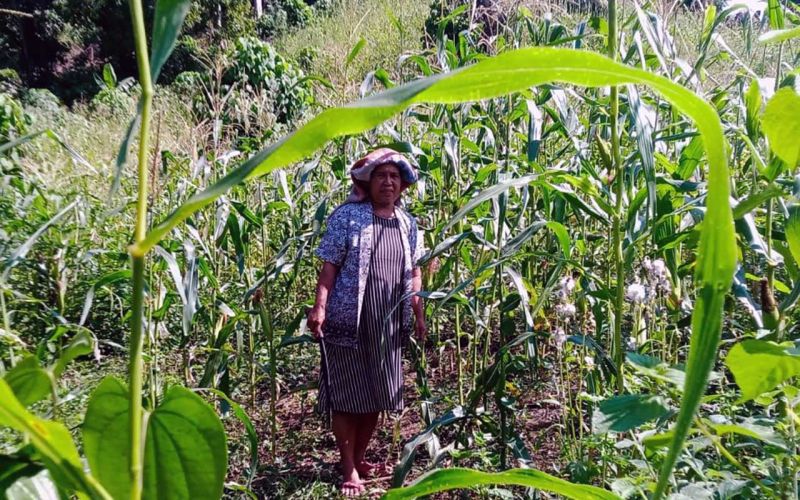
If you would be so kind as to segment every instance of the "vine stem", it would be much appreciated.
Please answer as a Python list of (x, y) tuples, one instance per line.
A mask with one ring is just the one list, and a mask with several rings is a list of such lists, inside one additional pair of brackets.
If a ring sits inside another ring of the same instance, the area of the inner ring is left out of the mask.
[[(143, 363), (142, 354), (143, 346), (145, 266), (145, 255), (132, 255), (133, 290), (131, 332), (129, 354), (129, 376), (130, 440), (129, 447), (130, 467), (129, 471), (131, 499), (138, 500), (142, 497), (143, 483), (143, 468), (142, 463), (143, 449), (142, 422), (143, 414), (142, 403)], [(139, 139), (137, 176), (138, 190), (134, 236), (134, 242), (138, 243), (144, 240), (147, 227), (148, 168), (149, 134), (153, 89), (151, 78), (143, 10), (141, 0), (129, 0), (140, 84), (142, 89), (141, 100), (141, 118)]]
[[(622, 245), (622, 197), (624, 185), (624, 173), (622, 167), (618, 125), (619, 103), (619, 94), (617, 86), (612, 86), (610, 92), (610, 128), (615, 187), (615, 211), (613, 221), (613, 257), (615, 261), (616, 285), (616, 292), (614, 308), (614, 332), (613, 341), (615, 366), (617, 373), (617, 392), (621, 395), (624, 391), (622, 331), (625, 280), (624, 271), (624, 259)], [(617, 17), (617, 0), (609, 0), (608, 7), (608, 55), (612, 60), (617, 61), (617, 40), (618, 36)]]
[(712, 442), (719, 453), (745, 476), (755, 483), (769, 498), (777, 498), (777, 496), (768, 488), (746, 467), (733, 456), (722, 443), (720, 437), (709, 433), (711, 432), (701, 422), (698, 427), (705, 436)]

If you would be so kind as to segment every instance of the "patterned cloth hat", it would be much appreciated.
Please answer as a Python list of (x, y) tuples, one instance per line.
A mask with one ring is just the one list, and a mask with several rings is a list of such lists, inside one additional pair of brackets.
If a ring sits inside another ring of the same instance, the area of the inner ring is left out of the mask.
[(346, 201), (348, 203), (365, 201), (369, 196), (364, 184), (368, 184), (373, 170), (378, 166), (388, 163), (393, 164), (398, 168), (401, 178), (401, 191), (418, 181), (418, 175), (414, 167), (405, 156), (389, 148), (380, 148), (371, 152), (353, 164), (350, 169), (350, 174), (353, 181), (351, 192)]

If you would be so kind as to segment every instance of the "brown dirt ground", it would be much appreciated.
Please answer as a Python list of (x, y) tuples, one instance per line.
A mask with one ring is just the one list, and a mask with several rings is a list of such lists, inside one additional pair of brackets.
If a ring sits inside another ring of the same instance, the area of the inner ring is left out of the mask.
[[(259, 437), (260, 466), (250, 488), (260, 498), (330, 498), (336, 495), (340, 481), (337, 464), (338, 458), (333, 437), (314, 410), (316, 389), (282, 393), (277, 404), (278, 444), (275, 459), (270, 454), (269, 392), (268, 383), (260, 383), (256, 400), (263, 403), (256, 408), (246, 408)], [(517, 427), (532, 457), (531, 467), (556, 475), (563, 469), (560, 432), (561, 407), (554, 402), (553, 389), (550, 383), (539, 384), (540, 388), (528, 389), (525, 382), (517, 381), (524, 388), (517, 397)], [(368, 497), (377, 497), (390, 487), (393, 468), (399, 459), (405, 443), (424, 429), (420, 414), (414, 372), (409, 362), (405, 360), (405, 410), (399, 415), (382, 417), (366, 457), (369, 462), (383, 465), (385, 472), (368, 482)], [(240, 485), (245, 483), (248, 466), (247, 440), (241, 427), (232, 419), (228, 419), (230, 441), (240, 442), (245, 449), (232, 453), (229, 477), (235, 477)], [(456, 393), (455, 374), (433, 366), (428, 372), (428, 384), (436, 395), (452, 395)], [(412, 468), (406, 477), (406, 485), (424, 473), (430, 466), (430, 460), (423, 446), (419, 449)], [(438, 432), (442, 447), (450, 443), (454, 432), (453, 428)], [(443, 401), (435, 405), (436, 415), (441, 414), (454, 404)], [(482, 468), (479, 463), (466, 463), (462, 460), (457, 465)], [(318, 369), (308, 375), (308, 380), (317, 380)], [(452, 459), (445, 459), (441, 466), (453, 466)], [(449, 494), (440, 498), (452, 498)]]

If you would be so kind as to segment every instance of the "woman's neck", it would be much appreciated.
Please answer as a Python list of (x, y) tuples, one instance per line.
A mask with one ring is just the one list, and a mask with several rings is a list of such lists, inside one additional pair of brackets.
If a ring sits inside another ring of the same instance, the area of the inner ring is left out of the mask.
[(379, 205), (372, 203), (373, 213), (381, 217), (390, 218), (394, 217), (395, 213), (394, 211), (395, 209), (394, 205)]

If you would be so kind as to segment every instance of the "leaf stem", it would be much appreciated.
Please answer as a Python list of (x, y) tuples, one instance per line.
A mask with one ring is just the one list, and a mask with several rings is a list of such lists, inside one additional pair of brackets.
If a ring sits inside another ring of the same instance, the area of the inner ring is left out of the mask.
[(718, 452), (745, 476), (755, 483), (765, 494), (771, 498), (777, 498), (777, 497), (772, 490), (768, 488), (757, 478), (740, 462), (729, 452), (721, 442), (721, 437), (711, 434), (703, 423), (699, 421), (697, 421), (698, 427), (701, 431), (714, 445)]
[[(131, 500), (138, 500), (142, 497), (143, 479), (142, 393), (143, 367), (142, 351), (143, 346), (145, 263), (143, 254), (132, 255), (133, 285), (132, 312), (129, 363), (130, 449), (129, 447), (130, 465)], [(137, 245), (145, 239), (147, 226), (147, 192), (149, 136), (150, 119), (153, 93), (149, 62), (143, 10), (141, 0), (129, 0), (134, 35), (136, 56), (140, 82), (142, 90), (141, 100), (142, 110), (139, 139), (137, 176), (138, 190), (134, 236), (134, 241)]]

